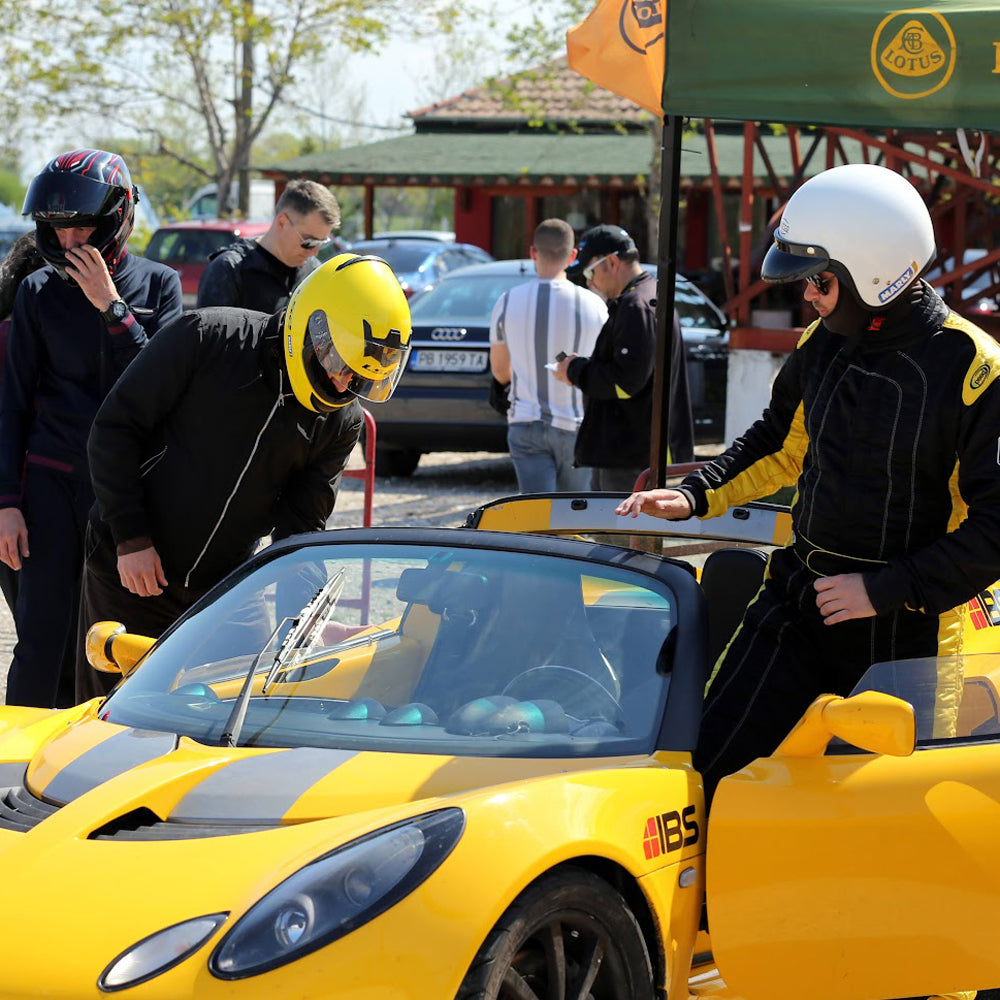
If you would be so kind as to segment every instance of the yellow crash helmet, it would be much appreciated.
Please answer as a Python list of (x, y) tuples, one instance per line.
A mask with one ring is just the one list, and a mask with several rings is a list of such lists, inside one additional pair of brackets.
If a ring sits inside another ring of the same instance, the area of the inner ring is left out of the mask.
[(298, 401), (308, 409), (322, 413), (345, 405), (356, 397), (376, 403), (388, 400), (401, 376), (410, 350), (411, 320), (407, 300), (391, 268), (382, 258), (343, 253), (332, 258), (314, 271), (294, 290), (285, 314), (283, 355), (291, 386)]

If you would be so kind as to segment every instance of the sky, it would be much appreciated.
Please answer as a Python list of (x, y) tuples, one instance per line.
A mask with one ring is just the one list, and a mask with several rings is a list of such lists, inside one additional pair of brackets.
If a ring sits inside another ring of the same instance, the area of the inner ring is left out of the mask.
[(441, 94), (442, 69), (434, 64), (440, 44), (433, 39), (394, 41), (377, 55), (351, 58), (352, 76), (364, 89), (367, 117), (374, 122), (409, 125), (408, 121), (400, 116), (447, 96), (454, 96), (467, 88), (481, 85), (489, 75), (509, 71), (502, 60), (503, 36), (510, 27), (527, 21), (536, 8), (535, 0), (507, 1), (507, 11), (501, 16), (496, 52), (483, 51), (475, 66), (470, 68), (466, 79)]

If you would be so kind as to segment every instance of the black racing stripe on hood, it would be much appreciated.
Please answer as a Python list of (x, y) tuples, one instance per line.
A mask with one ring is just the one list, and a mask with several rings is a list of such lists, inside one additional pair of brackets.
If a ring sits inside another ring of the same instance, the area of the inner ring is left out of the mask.
[(167, 817), (168, 821), (214, 821), (264, 823), (280, 820), (300, 797), (321, 779), (357, 755), (354, 751), (313, 748), (296, 748), (237, 759), (207, 777), (183, 796)]
[(171, 752), (176, 748), (177, 737), (172, 734), (134, 729), (129, 729), (110, 738), (82, 754), (59, 772), (41, 792), (45, 800), (64, 805), (109, 780), (137, 766)]

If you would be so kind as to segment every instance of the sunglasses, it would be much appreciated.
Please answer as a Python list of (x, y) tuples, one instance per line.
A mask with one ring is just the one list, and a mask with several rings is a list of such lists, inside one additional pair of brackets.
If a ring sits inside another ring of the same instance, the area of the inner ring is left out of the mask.
[(582, 270), (582, 275), (586, 281), (592, 281), (596, 270), (602, 263), (614, 255), (610, 254), (598, 258), (590, 263), (589, 265)]
[(285, 215), (289, 225), (299, 238), (301, 249), (315, 249), (325, 245), (330, 242), (331, 238), (329, 237), (324, 238), (304, 237), (292, 221), (290, 217)]
[(815, 288), (821, 296), (828, 294), (830, 285), (830, 279), (825, 278), (818, 274), (807, 276), (805, 280)]

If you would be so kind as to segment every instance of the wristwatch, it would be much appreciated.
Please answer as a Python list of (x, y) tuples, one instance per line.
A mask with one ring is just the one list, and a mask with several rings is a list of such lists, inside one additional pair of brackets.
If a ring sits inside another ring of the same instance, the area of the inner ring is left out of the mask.
[(120, 324), (129, 313), (129, 308), (126, 302), (120, 298), (111, 302), (108, 308), (100, 314), (107, 324)]

